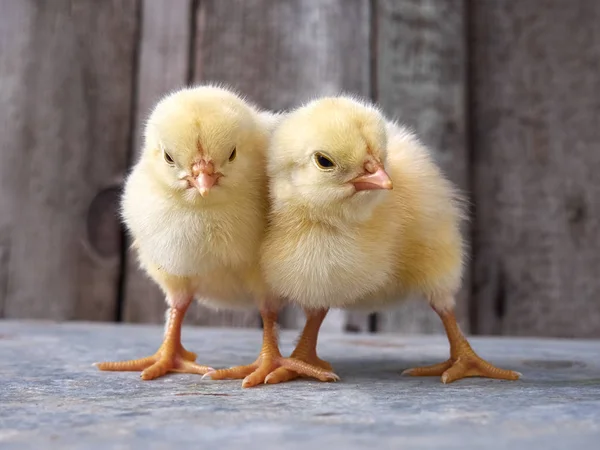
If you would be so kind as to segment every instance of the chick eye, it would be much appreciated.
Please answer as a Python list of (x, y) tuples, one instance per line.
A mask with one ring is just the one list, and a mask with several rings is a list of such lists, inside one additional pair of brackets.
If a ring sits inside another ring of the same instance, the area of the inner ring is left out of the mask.
[(229, 157), (229, 162), (233, 162), (231, 161), (235, 160), (237, 154), (236, 147), (234, 147)]
[(314, 161), (318, 168), (322, 169), (323, 170), (330, 170), (334, 168), (335, 164), (330, 158), (326, 156), (321, 153), (315, 153), (314, 156)]
[(174, 165), (174, 161), (172, 157), (165, 151), (163, 151), (164, 160), (170, 165)]

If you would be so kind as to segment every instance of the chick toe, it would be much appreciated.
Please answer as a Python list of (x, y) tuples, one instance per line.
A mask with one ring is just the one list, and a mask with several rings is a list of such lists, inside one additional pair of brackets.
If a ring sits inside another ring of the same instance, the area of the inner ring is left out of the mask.
[(237, 366), (225, 369), (222, 369), (211, 371), (205, 374), (202, 379), (209, 378), (214, 380), (235, 379), (240, 379), (244, 378), (249, 375), (257, 369), (258, 365), (254, 362), (253, 364), (241, 366)]
[(448, 361), (427, 366), (420, 367), (407, 369), (402, 372), (402, 375), (421, 376), (440, 376), (453, 365), (451, 360), (446, 360)]
[(294, 380), (300, 376), (299, 374), (283, 367), (279, 367), (267, 376), (264, 381), (265, 384), (276, 384)]
[(300, 377), (311, 377), (319, 379), (321, 381), (338, 381), (339, 377), (333, 372), (331, 364), (315, 356), (301, 358), (292, 354), (291, 360), (305, 363), (309, 366), (311, 366), (311, 373), (308, 374), (294, 371), (284, 367), (280, 367), (273, 371), (266, 377), (264, 382), (267, 384), (276, 384), (293, 380)]
[(94, 367), (95, 365), (99, 370), (106, 371), (139, 371), (143, 370), (151, 365), (155, 362), (154, 356), (153, 356), (132, 360), (123, 361), (115, 362), (106, 362), (94, 363)]
[(141, 375), (141, 378), (145, 380), (150, 380), (161, 376), (169, 372), (180, 373), (186, 373), (202, 375), (213, 370), (211, 367), (197, 364), (195, 362), (187, 360), (181, 355), (177, 355), (173, 358), (162, 358), (157, 361), (151, 366), (144, 370)]
[(516, 380), (520, 378), (520, 374), (514, 371), (501, 369), (487, 362), (475, 354), (460, 357), (453, 363), (451, 367), (442, 374), (441, 381), (445, 384), (467, 377), (482, 377), (509, 380)]
[(339, 381), (340, 377), (329, 369), (325, 369), (298, 359), (289, 357), (291, 358), (282, 358), (280, 361), (281, 367), (288, 369), (297, 373), (301, 376), (315, 378), (324, 382), (335, 381)]

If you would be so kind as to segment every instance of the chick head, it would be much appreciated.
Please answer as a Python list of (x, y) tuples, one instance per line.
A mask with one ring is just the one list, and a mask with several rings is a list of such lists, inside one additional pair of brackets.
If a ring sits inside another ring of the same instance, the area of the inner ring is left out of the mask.
[(221, 197), (229, 190), (238, 188), (254, 176), (259, 177), (258, 172), (262, 164), (260, 146), (266, 144), (266, 138), (257, 122), (257, 115), (254, 109), (239, 96), (223, 87), (203, 86), (183, 89), (167, 96), (159, 102), (151, 114), (146, 125), (145, 144), (142, 154), (142, 162), (147, 164), (156, 180), (165, 188), (191, 202), (199, 202)]
[(376, 205), (386, 190), (392, 189), (392, 182), (385, 169), (387, 154), (386, 121), (375, 107), (350, 98), (342, 97), (333, 97), (316, 100), (290, 113), (280, 124), (272, 137), (268, 166), (275, 201), (301, 202), (314, 208), (320, 208), (331, 212), (336, 208), (341, 208), (350, 213), (354, 211), (358, 214), (370, 205)]

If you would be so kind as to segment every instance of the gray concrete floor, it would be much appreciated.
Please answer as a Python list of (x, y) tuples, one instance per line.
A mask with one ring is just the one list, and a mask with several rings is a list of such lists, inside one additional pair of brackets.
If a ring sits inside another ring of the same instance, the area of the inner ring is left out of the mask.
[[(173, 374), (154, 381), (140, 381), (138, 373), (100, 372), (90, 364), (96, 361), (148, 356), (159, 347), (163, 327), (82, 323), (0, 322), (0, 449), (48, 449), (169, 448), (254, 449), (409, 449), (591, 449), (600, 446), (600, 341), (478, 338), (471, 341), (479, 354), (500, 366), (523, 372), (524, 378), (516, 383), (483, 379), (468, 379), (444, 386), (437, 377), (425, 378), (399, 377), (400, 370), (417, 364), (438, 362), (447, 358), (447, 344), (444, 337), (387, 335), (323, 335), (319, 347), (321, 356), (331, 362), (343, 381), (334, 384), (302, 380), (280, 385), (241, 389), (241, 381), (208, 381), (194, 375)], [(186, 347), (199, 353), (198, 362), (218, 367), (253, 362), (260, 344), (259, 330), (208, 329), (185, 327), (183, 336)], [(282, 351), (290, 353), (295, 333), (282, 333)]]

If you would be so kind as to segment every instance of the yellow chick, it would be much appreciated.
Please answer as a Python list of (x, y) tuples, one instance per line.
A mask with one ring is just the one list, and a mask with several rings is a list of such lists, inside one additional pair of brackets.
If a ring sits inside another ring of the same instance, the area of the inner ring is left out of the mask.
[[(245, 382), (245, 387), (256, 384), (277, 367), (289, 367), (308, 375), (326, 376), (326, 371), (306, 369), (293, 360), (289, 362), (279, 354), (275, 329), (279, 302), (269, 293), (260, 270), (259, 252), (265, 229), (268, 206), (265, 155), (272, 130), (279, 119), (278, 115), (260, 110), (225, 88), (212, 86), (183, 89), (167, 96), (159, 102), (149, 117), (145, 130), (145, 142), (140, 158), (127, 180), (122, 203), (122, 214), (126, 225), (133, 238), (140, 264), (164, 292), (169, 306), (163, 343), (155, 355), (136, 360), (98, 363), (99, 370), (118, 371), (142, 371), (141, 378), (147, 380), (161, 376), (168, 372), (181, 372), (239, 377), (251, 375)], [(259, 306), (265, 325), (265, 344), (257, 363), (231, 373), (196, 364), (196, 355), (185, 350), (181, 343), (181, 328), (185, 313), (194, 298), (207, 305), (217, 308), (247, 308)]]
[[(426, 298), (442, 320), (450, 343), (450, 358), (445, 362), (431, 366), (406, 370), (409, 375), (440, 375), (444, 384), (470, 375), (514, 380), (520, 376), (517, 372), (499, 369), (480, 358), (472, 349), (459, 328), (454, 315), (455, 295), (460, 286), (465, 255), (460, 229), (463, 210), (457, 191), (436, 166), (429, 152), (412, 133), (398, 125), (387, 121), (376, 107), (351, 98), (337, 97), (317, 100), (289, 114), (279, 125), (273, 135), (267, 161), (272, 205), (269, 230), (262, 248), (261, 262), (267, 281), (276, 295), (297, 303), (306, 310), (307, 322), (292, 358), (331, 370), (331, 366), (317, 357), (316, 346), (319, 327), (330, 307), (375, 310), (400, 302), (410, 294), (417, 293)], [(284, 368), (279, 368), (267, 376), (265, 383), (276, 383), (295, 378), (297, 374)]]
[(152, 379), (171, 371), (205, 374), (212, 368), (195, 364), (196, 355), (185, 350), (181, 343), (181, 325), (186, 311), (194, 297), (207, 304), (219, 308), (253, 307), (256, 296), (263, 295), (261, 277), (256, 269), (259, 247), (264, 233), (267, 204), (264, 158), (271, 126), (266, 116), (232, 92), (220, 87), (205, 86), (180, 90), (163, 98), (151, 113), (145, 129), (145, 142), (140, 158), (127, 180), (122, 201), (122, 215), (133, 240), (141, 265), (164, 292), (169, 308), (163, 344), (155, 355), (134, 361), (98, 363), (100, 370), (143, 370), (141, 379)]

